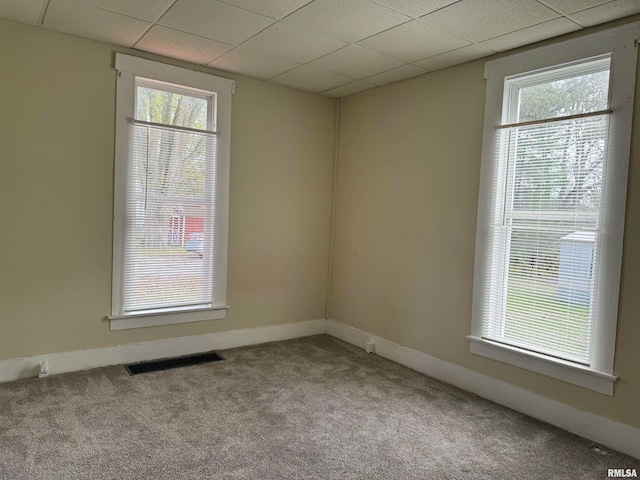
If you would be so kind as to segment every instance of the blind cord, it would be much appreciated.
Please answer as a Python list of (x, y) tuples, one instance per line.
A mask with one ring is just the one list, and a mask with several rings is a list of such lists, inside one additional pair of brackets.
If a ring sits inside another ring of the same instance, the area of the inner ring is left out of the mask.
[(149, 168), (149, 142), (150, 132), (150, 128), (148, 125), (147, 130), (146, 151), (145, 168), (146, 172), (145, 179), (145, 195), (144, 210), (147, 211), (148, 191)]

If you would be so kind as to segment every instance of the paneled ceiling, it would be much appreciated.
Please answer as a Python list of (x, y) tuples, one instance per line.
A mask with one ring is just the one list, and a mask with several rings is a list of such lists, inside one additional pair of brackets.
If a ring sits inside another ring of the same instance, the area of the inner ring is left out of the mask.
[(640, 12), (640, 0), (0, 0), (0, 17), (73, 35), (154, 53), (333, 97), (341, 97), (471, 60)]

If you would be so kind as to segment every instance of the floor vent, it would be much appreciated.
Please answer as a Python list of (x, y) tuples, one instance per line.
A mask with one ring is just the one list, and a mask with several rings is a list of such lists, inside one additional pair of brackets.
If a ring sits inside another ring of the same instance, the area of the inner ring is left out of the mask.
[(130, 375), (136, 375), (140, 374), (166, 370), (183, 367), (196, 365), (224, 360), (219, 354), (212, 352), (181, 357), (180, 357), (125, 365), (124, 367)]

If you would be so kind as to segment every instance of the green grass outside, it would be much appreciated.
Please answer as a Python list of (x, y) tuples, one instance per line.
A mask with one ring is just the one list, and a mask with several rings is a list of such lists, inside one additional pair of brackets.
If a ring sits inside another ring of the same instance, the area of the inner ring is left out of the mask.
[[(580, 355), (586, 355), (589, 341), (590, 309), (585, 306), (572, 304), (557, 298), (557, 286), (555, 282), (544, 282), (510, 275), (507, 296), (505, 327), (504, 333), (507, 338), (549, 349), (557, 350), (557, 345), (560, 341)], [(522, 323), (525, 318), (529, 324), (526, 328)]]

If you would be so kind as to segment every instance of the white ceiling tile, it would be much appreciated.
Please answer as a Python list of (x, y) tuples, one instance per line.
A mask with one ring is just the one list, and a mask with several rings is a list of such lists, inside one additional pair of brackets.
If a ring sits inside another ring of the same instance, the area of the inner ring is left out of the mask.
[(474, 42), (478, 42), (559, 17), (559, 14), (534, 0), (464, 0), (427, 15), (421, 18), (428, 23), (454, 34)]
[(482, 42), (478, 45), (497, 51), (504, 51), (526, 45), (581, 29), (581, 27), (568, 19), (562, 17), (517, 31)]
[(329, 54), (310, 63), (310, 65), (321, 68), (353, 78), (360, 79), (397, 67), (404, 63), (401, 61), (355, 45), (349, 45), (349, 46)]
[(428, 72), (427, 71), (414, 65), (405, 65), (395, 69), (372, 76), (365, 79), (366, 81), (382, 86), (401, 80), (417, 76)]
[(251, 77), (262, 79), (268, 79), (281, 74), (298, 66), (299, 64), (289, 61), (239, 47), (237, 47), (211, 62), (209, 65), (216, 68), (237, 73)]
[(640, 13), (640, 0), (614, 0), (614, 1), (592, 8), (572, 14), (570, 17), (583, 26), (591, 26), (635, 14)]
[(347, 45), (339, 40), (283, 23), (277, 23), (245, 42), (242, 46), (259, 52), (300, 63), (305, 63), (327, 54)]
[(49, 2), (43, 27), (112, 44), (132, 46), (137, 49), (237, 73), (335, 97), (340, 97), (428, 72), (542, 40), (640, 12), (640, 0), (114, 0), (21, 0), (0, 0), (0, 18), (35, 25)]
[(359, 45), (384, 54), (409, 62), (418, 60), (468, 45), (470, 42), (449, 34), (418, 20), (414, 20), (376, 35), (358, 43)]
[(292, 87), (311, 92), (321, 92), (327, 90), (352, 82), (353, 79), (339, 75), (329, 71), (305, 65), (290, 71), (271, 79), (271, 81), (278, 84)]
[(480, 45), (473, 44), (462, 48), (434, 56), (414, 63), (419, 66), (428, 70), (436, 70), (484, 57), (496, 53), (492, 50)]
[(377, 87), (377, 85), (370, 83), (362, 81), (357, 81), (323, 92), (322, 91), (323, 95), (330, 96), (335, 98), (339, 98), (369, 90)]
[(219, 41), (236, 45), (246, 40), (274, 22), (273, 19), (215, 0), (178, 0), (172, 8), (160, 19), (159, 24), (199, 35)]
[(117, 13), (152, 22), (156, 21), (169, 7), (173, 4), (174, 0), (146, 0), (142, 1), (120, 0), (75, 0), (81, 3)]
[(605, 3), (612, 1), (610, 0), (544, 0), (545, 4), (560, 11), (564, 14), (568, 14), (572, 13), (599, 5)]
[(221, 0), (227, 3), (232, 4), (242, 8), (274, 18), (280, 19), (293, 12), (313, 0), (310, 0), (235, 0)]
[(132, 46), (152, 24), (137, 19), (93, 7), (68, 0), (51, 0), (44, 19), (43, 27), (69, 34), (113, 44), (128, 46)]
[(378, 3), (386, 5), (400, 12), (414, 17), (418, 17), (434, 11), (459, 1), (460, 0), (373, 0)]
[(0, 0), (0, 17), (9, 20), (32, 25), (36, 25), (38, 21), (44, 4), (44, 0)]
[(407, 21), (411, 18), (368, 0), (316, 0), (286, 18), (286, 22), (330, 36), (348, 42), (355, 42)]
[(231, 45), (158, 25), (154, 25), (135, 45), (136, 49), (142, 50), (198, 64), (205, 64), (218, 57), (234, 47)]

